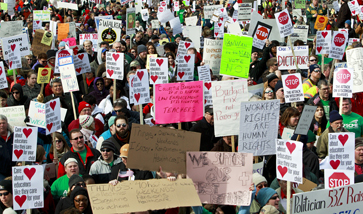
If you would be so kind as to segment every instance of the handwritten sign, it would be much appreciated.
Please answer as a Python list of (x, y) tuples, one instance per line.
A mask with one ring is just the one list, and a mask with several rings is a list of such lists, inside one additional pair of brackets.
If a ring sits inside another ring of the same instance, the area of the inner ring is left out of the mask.
[(250, 205), (251, 199), (251, 195), (249, 188), (252, 182), (252, 170), (253, 158), (252, 154), (246, 153), (218, 152), (187, 152), (187, 176), (193, 180), (201, 202), (203, 203), (214, 204), (239, 205), (246, 206)]
[(186, 26), (196, 26), (198, 19), (198, 17), (196, 16), (193, 16), (185, 18), (185, 22)]
[(331, 31), (318, 31), (317, 34), (316, 45), (316, 49), (317, 53), (322, 54), (328, 54), (331, 44)]
[(344, 133), (329, 133), (328, 137), (329, 137), (329, 158), (327, 161), (330, 163), (325, 166), (327, 167), (321, 167), (321, 169), (327, 169), (350, 170), (354, 170), (355, 161), (354, 163), (355, 153), (354, 154), (355, 147), (355, 134), (351, 132), (346, 132)]
[(39, 29), (43, 29), (42, 26), (42, 21), (40, 20), (33, 20), (33, 33), (35, 33), (35, 30)]
[(46, 135), (50, 134), (60, 129), (61, 129), (61, 120), (60, 101), (58, 97), (57, 99), (49, 101), (50, 102), (45, 103), (45, 111), (46, 131)]
[(253, 41), (252, 37), (243, 36), (239, 36), (231, 34), (224, 34), (223, 44), (221, 61), (220, 70), (220, 74), (245, 78), (248, 78), (250, 61), (251, 57), (251, 49)]
[(317, 106), (313, 106), (305, 105), (301, 116), (299, 120), (298, 124), (295, 130), (295, 134), (300, 135), (307, 135), (309, 129), (313, 118), (315, 114)]
[(219, 9), (224, 7), (222, 6), (224, 5), (211, 5), (209, 6), (205, 6), (203, 7), (204, 17), (206, 19), (212, 19), (214, 11)]
[(333, 34), (333, 38), (331, 44), (331, 48), (329, 52), (329, 58), (337, 59), (342, 60), (347, 42), (348, 40), (348, 33), (346, 32), (334, 31)]
[(10, 37), (2, 38), (2, 43), (4, 59), (6, 60), (13, 61), (14, 57), (25, 56), (30, 54), (28, 43), (27, 35), (25, 34), (21, 34), (14, 36)]
[(276, 170), (277, 178), (281, 180), (289, 181), (291, 182), (302, 183), (303, 174), (302, 167), (302, 155), (303, 143), (297, 141), (287, 140), (282, 140), (276, 139)]
[[(62, 58), (66, 57), (71, 56), (73, 55), (73, 51), (69, 49), (65, 49), (57, 51), (56, 56), (55, 66), (54, 69), (54, 73), (59, 73), (59, 58)], [(72, 58), (68, 58), (66, 59), (70, 59)], [(72, 59), (73, 61), (73, 58)]]
[(252, 36), (253, 38), (253, 47), (255, 47), (261, 50), (263, 49), (270, 34), (272, 29), (272, 26), (270, 26), (261, 22), (258, 21)]
[(130, 139), (130, 144), (128, 158), (128, 167), (143, 170), (157, 171), (161, 165), (163, 170), (171, 172), (176, 171), (179, 173), (186, 173), (186, 151), (198, 151), (200, 146), (200, 133), (154, 127), (146, 125), (133, 124)]
[(160, 24), (159, 20), (151, 20), (152, 27), (153, 29), (157, 29), (160, 28)]
[(353, 93), (362, 92), (363, 90), (362, 83), (363, 85), (363, 48), (355, 48), (346, 51), (347, 65), (349, 68), (353, 68)]
[(0, 114), (6, 116), (9, 124), (14, 127), (15, 126), (20, 126), (24, 127), (26, 126), (24, 122), (25, 116), (25, 110), (23, 105), (19, 105), (21, 106), (8, 107), (4, 107), (0, 108)]
[(13, 36), (17, 35), (22, 34), (23, 28), (23, 21), (21, 20), (17, 21), (13, 21), (3, 22), (0, 23), (0, 38), (10, 37)]
[(33, 20), (40, 20), (45, 22), (49, 22), (50, 20), (50, 11), (48, 10), (34, 10), (33, 13)]
[(146, 104), (150, 102), (150, 92), (149, 87), (148, 74), (147, 69), (139, 69), (141, 70), (137, 70), (136, 74), (131, 77), (130, 78), (130, 96), (129, 94), (130, 99), (130, 103), (136, 104), (134, 105)]
[(177, 81), (189, 80), (193, 80), (194, 78), (194, 71), (195, 55), (193, 54), (187, 54), (185, 55), (179, 55), (179, 60), (177, 64)]
[(214, 22), (214, 37), (217, 38), (223, 38), (224, 34), (224, 22), (222, 21), (218, 21), (220, 22)]
[(353, 84), (353, 78), (352, 73), (353, 75), (353, 69), (349, 68), (339, 68), (337, 72), (334, 72), (333, 91), (333, 97), (339, 97), (352, 98)]
[(157, 124), (177, 123), (184, 122), (197, 121), (202, 119), (204, 114), (203, 81), (196, 81), (192, 82), (173, 83), (165, 84), (156, 84), (154, 93), (155, 99), (155, 120)]
[(46, 127), (45, 120), (45, 104), (33, 101), (30, 101), (29, 109), (28, 114), (29, 118), (29, 122), (27, 122), (28, 125), (45, 128)]
[(286, 103), (290, 103), (295, 102), (304, 101), (304, 96), (301, 79), (301, 75), (300, 73), (296, 73), (294, 74), (282, 75), (282, 79), (284, 91), (285, 101)]
[(18, 126), (14, 127), (14, 134), (13, 151), (12, 160), (16, 162), (17, 161), (26, 161), (35, 162), (36, 158), (37, 140), (37, 128), (35, 127), (28, 127), (30, 128), (22, 127), (16, 127)]
[(0, 89), (7, 88), (8, 88), (8, 82), (6, 76), (6, 71), (4, 67), (3, 61), (0, 61)]
[(115, 53), (107, 52), (106, 57), (106, 72), (107, 78), (122, 80), (123, 80), (124, 76), (124, 54), (122, 53)]
[(212, 92), (213, 104), (214, 112), (213, 110), (214, 121), (215, 135), (216, 137), (225, 136), (238, 135), (240, 127), (240, 105), (242, 101), (247, 101), (248, 99), (247, 81), (243, 79), (244, 80), (224, 81), (212, 82)]
[(107, 184), (102, 184), (88, 185), (87, 190), (91, 201), (90, 205), (94, 214), (108, 214), (121, 213), (138, 212), (150, 210), (155, 210), (166, 209), (176, 207), (201, 206), (199, 198), (195, 190), (194, 185), (191, 179), (179, 179), (174, 182), (171, 182), (166, 179), (154, 179), (150, 180), (146, 180), (128, 181), (122, 182), (114, 186)]
[[(103, 16), (98, 16), (94, 17), (95, 23), (96, 21), (96, 27), (98, 31), (99, 29), (99, 25), (100, 19), (106, 19), (113, 20), (113, 16), (111, 15), (101, 15)], [(80, 44), (83, 44), (81, 41)], [(97, 45), (97, 42), (96, 43)]]
[(295, 24), (294, 27), (293, 33), (290, 35), (290, 39), (293, 44), (296, 40), (298, 40), (307, 41), (308, 37), (309, 26), (307, 25), (299, 25)]
[(219, 74), (220, 69), (220, 65), (222, 52), (223, 40), (215, 40), (204, 38), (204, 46), (203, 57), (203, 61), (210, 66), (210, 69), (212, 69), (213, 74)]
[(50, 78), (51, 74), (51, 68), (40, 68), (42, 67), (38, 68), (37, 83), (40, 84), (49, 83)]
[[(83, 44), (84, 42), (88, 40), (92, 42), (93, 46), (92, 50), (95, 51), (97, 51), (98, 47), (98, 34), (80, 34), (79, 37), (79, 44)], [(104, 17), (103, 15), (102, 17)]]
[(190, 48), (194, 47), (194, 44), (192, 42), (180, 41), (179, 44), (177, 51), (176, 63), (177, 61), (178, 63), (180, 57), (181, 59), (183, 54), (184, 55), (188, 54), (187, 51)]
[[(277, 54), (278, 68), (281, 69), (296, 69), (295, 60), (294, 62), (293, 55), (291, 49), (291, 47), (287, 46), (278, 46), (277, 49)], [(309, 57), (308, 53), (309, 49), (308, 46), (294, 46), (294, 52), (296, 57), (296, 61), (300, 69), (308, 69), (308, 65)]]
[(243, 3), (238, 5), (238, 20), (249, 20), (251, 19), (251, 15), (252, 3)]
[(197, 67), (198, 71), (198, 77), (200, 81), (211, 81), (211, 76), (210, 72), (209, 65), (205, 64), (207, 65), (201, 66), (199, 66)]
[(79, 75), (84, 73), (91, 72), (91, 66), (90, 68), (89, 58), (87, 53), (81, 53), (73, 56), (74, 65), (76, 73), (76, 75)]
[[(68, 92), (79, 91), (78, 81), (77, 80), (75, 72), (74, 64), (66, 64), (68, 65), (60, 66), (59, 65), (60, 74), (61, 72), (61, 77), (62, 85), (64, 92)], [(72, 59), (72, 56), (66, 57)]]
[(42, 164), (42, 165), (44, 168), (44, 178), (55, 178), (56, 176), (55, 164), (54, 163), (50, 163), (48, 164)]
[(355, 171), (353, 170), (341, 170), (325, 169), (324, 172), (324, 183), (325, 189), (329, 189), (354, 184)]
[(168, 59), (166, 58), (150, 58), (149, 61), (150, 82), (150, 84), (161, 84), (168, 83)]
[(263, 175), (264, 161), (261, 162), (253, 164), (253, 173), (260, 173), (258, 174)]
[(283, 132), (281, 138), (282, 139), (286, 140), (290, 140), (291, 138), (294, 134), (294, 131), (296, 130), (290, 129), (285, 127), (283, 130)]
[(44, 207), (44, 194), (43, 179), (44, 173), (42, 165), (31, 165), (33, 166), (12, 167), (12, 175), (13, 197), (13, 209), (18, 210), (42, 208)]

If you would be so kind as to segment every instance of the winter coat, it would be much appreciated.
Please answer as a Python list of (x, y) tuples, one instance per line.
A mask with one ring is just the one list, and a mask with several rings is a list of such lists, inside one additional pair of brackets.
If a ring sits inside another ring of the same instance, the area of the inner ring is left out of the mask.
[(200, 150), (201, 151), (209, 151), (213, 148), (215, 143), (221, 138), (219, 137), (215, 137), (214, 132), (214, 126), (210, 125), (205, 119), (203, 116), (203, 119), (197, 122), (190, 130), (191, 131), (197, 132), (201, 133)]
[[(324, 159), (329, 154), (328, 151), (329, 151), (328, 144), (328, 134), (331, 133), (335, 133), (331, 126), (329, 128), (325, 130), (319, 138), (316, 146), (317, 150), (318, 157), (322, 159)], [(350, 132), (346, 129), (344, 128), (343, 127), (341, 132)]]
[(39, 84), (35, 84), (33, 88), (32, 88), (26, 84), (23, 86), (22, 87), (24, 96), (26, 96), (30, 99), (36, 98), (40, 92), (41, 86)]
[(10, 95), (7, 100), (7, 105), (10, 106), (14, 106), (23, 105), (27, 102), (28, 98), (27, 96), (24, 96), (23, 89), (21, 85), (17, 83), (18, 84), (14, 84), (14, 86), (13, 86), (11, 91), (13, 91), (15, 89), (19, 91), (20, 93), (20, 99), (19, 101), (14, 98), (13, 94), (10, 94)]
[(97, 99), (96, 100), (97, 105), (104, 99), (109, 95), (109, 90), (108, 92), (105, 88), (105, 86), (102, 91), (99, 91), (97, 87), (96, 83), (98, 80), (102, 80), (103, 85), (104, 83), (104, 79), (101, 77), (96, 77), (93, 83), (93, 86), (94, 90), (88, 94), (93, 96)]
[(89, 174), (95, 178), (95, 182), (98, 183), (108, 183), (109, 181), (118, 178), (115, 176), (116, 177), (111, 177), (111, 169), (115, 167), (116, 167), (122, 171), (126, 171), (127, 169), (123, 162), (122, 163), (122, 158), (115, 155), (114, 154), (114, 158), (112, 167), (111, 168), (110, 164), (105, 161), (104, 160), (101, 155), (98, 159), (91, 167)]
[(11, 176), (12, 168), (11, 168), (13, 164), (12, 160), (13, 148), (13, 133), (10, 133), (10, 131), (8, 131), (7, 140), (5, 141), (1, 136), (0, 139), (0, 161), (1, 165), (0, 170), (0, 174), (1, 174), (7, 177), (10, 176)]

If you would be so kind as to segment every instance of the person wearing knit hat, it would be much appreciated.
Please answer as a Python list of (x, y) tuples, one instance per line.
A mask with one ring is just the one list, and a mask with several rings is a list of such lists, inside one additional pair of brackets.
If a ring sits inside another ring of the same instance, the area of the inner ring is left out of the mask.
[(252, 181), (256, 188), (255, 189), (255, 194), (252, 195), (253, 200), (252, 200), (249, 211), (251, 212), (249, 213), (255, 213), (259, 211), (261, 207), (260, 205), (255, 199), (258, 194), (259, 191), (264, 188), (268, 187), (268, 183), (265, 177), (258, 173), (253, 173)]
[(74, 207), (78, 210), (83, 214), (92, 214), (88, 193), (86, 189), (77, 186), (72, 192), (70, 196), (72, 203), (73, 207)]
[[(309, 66), (310, 75), (308, 79), (302, 84), (304, 94), (305, 93), (311, 88), (314, 87), (318, 84), (318, 82), (321, 77), (322, 73), (319, 65), (315, 64), (313, 64)], [(314, 57), (315, 59), (316, 61), (316, 57)], [(311, 58), (313, 58), (312, 56)]]
[(273, 89), (274, 89), (279, 79), (277, 75), (275, 73), (271, 73), (266, 76), (268, 83), (269, 86)]
[(282, 89), (282, 95), (283, 93), (283, 85), (281, 80), (277, 81), (277, 82), (274, 88), (274, 92), (277, 93), (278, 90), (281, 89)]
[(100, 151), (103, 141), (108, 139), (114, 135), (116, 131), (114, 122), (116, 117), (117, 116), (112, 116), (108, 119), (108, 120), (107, 124), (108, 122), (109, 129), (107, 131), (103, 132), (101, 136), (99, 137), (97, 142), (96, 149)]
[(316, 147), (314, 145), (316, 141), (316, 135), (312, 132), (314, 131), (309, 130), (308, 133), (307, 148), (311, 150), (312, 152), (316, 153)]
[(80, 115), (79, 117), (80, 125), (81, 127), (86, 129), (90, 129), (94, 130), (94, 120), (92, 116), (88, 115)]
[(92, 116), (88, 115), (80, 115), (79, 118), (79, 122), (82, 129), (80, 130), (84, 137), (84, 141), (89, 147), (96, 148), (97, 143), (98, 141), (98, 137), (94, 134), (95, 130), (95, 124), (94, 119)]
[(135, 60), (136, 60), (140, 63), (141, 69), (145, 69), (146, 67), (146, 63), (147, 51), (147, 47), (145, 45), (141, 44), (142, 45), (138, 45), (137, 50), (138, 55)]
[[(2, 213), (5, 214), (17, 214), (16, 210), (15, 212), (11, 207), (9, 207), (5, 209)], [(1, 212), (1, 208), (0, 207), (0, 212)]]
[(58, 46), (58, 48), (59, 50), (64, 49), (65, 49), (66, 43), (63, 41), (61, 41)]
[(68, 185), (70, 190), (72, 190), (77, 186), (85, 187), (85, 183), (83, 178), (80, 176), (76, 174), (73, 174), (69, 179)]
[(78, 111), (80, 115), (91, 115), (92, 111), (92, 109), (91, 105), (84, 101), (80, 102), (78, 107)]
[(292, 201), (293, 194), (301, 193), (304, 192), (300, 189), (293, 187), (294, 182), (290, 182), (291, 188), (291, 194), (292, 195), (288, 196), (287, 191), (287, 181), (286, 181), (278, 179), (277, 180), (280, 187), (276, 189), (276, 193), (278, 194), (280, 201), (278, 205), (277, 209), (284, 213), (286, 213), (285, 207), (282, 205), (286, 205), (287, 204), (287, 200), (291, 200)]
[(280, 200), (278, 195), (276, 191), (271, 188), (267, 187), (266, 188), (262, 188), (258, 193), (256, 198), (260, 205), (263, 207), (266, 205), (271, 205), (275, 207), (277, 209), (279, 208), (279, 204)]

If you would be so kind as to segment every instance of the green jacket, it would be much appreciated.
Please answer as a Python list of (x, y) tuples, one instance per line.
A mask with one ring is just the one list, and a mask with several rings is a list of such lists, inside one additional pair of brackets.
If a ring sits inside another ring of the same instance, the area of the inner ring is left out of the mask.
[(322, 6), (318, 5), (318, 7), (314, 7), (313, 4), (310, 4), (306, 11), (307, 23), (313, 22), (314, 24), (316, 20), (316, 19), (317, 18), (312, 16), (316, 14), (321, 15), (326, 15), (327, 13), (327, 9), (323, 9)]
[[(328, 128), (323, 132), (319, 138), (316, 146), (317, 150), (318, 157), (324, 159), (328, 154), (328, 145), (329, 141), (328, 134), (331, 133), (335, 133), (330, 125), (329, 128)], [(344, 128), (343, 127), (341, 132), (350, 132), (346, 129)]]

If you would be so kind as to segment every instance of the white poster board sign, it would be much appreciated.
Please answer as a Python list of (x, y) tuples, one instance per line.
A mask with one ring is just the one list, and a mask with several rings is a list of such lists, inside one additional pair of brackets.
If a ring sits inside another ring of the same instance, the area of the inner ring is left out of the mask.
[(300, 73), (293, 73), (295, 74), (282, 75), (282, 81), (284, 90), (285, 102), (288, 103), (303, 101), (304, 101), (304, 95), (302, 86), (301, 75)]
[(346, 32), (333, 31), (333, 38), (331, 43), (331, 47), (329, 52), (329, 56), (327, 57), (335, 59), (342, 60), (347, 42), (348, 42), (348, 33)]
[(106, 57), (106, 72), (107, 78), (122, 80), (123, 80), (124, 76), (124, 54), (122, 53), (117, 53), (107, 52)]
[(353, 74), (353, 93), (362, 92), (363, 90), (362, 83), (363, 85), (363, 48), (355, 48), (346, 51), (347, 67), (352, 68), (354, 69)]
[(320, 54), (328, 54), (330, 49), (331, 43), (331, 31), (317, 31), (316, 48), (316, 52)]
[(14, 126), (14, 131), (13, 150), (12, 161), (16, 162), (17, 161), (25, 161), (34, 162), (36, 161), (37, 139), (37, 134), (38, 132), (37, 127), (20, 127), (16, 126), (15, 128)]
[(339, 68), (337, 72), (334, 72), (333, 91), (333, 97), (337, 97), (352, 98), (353, 84), (353, 69), (349, 68)]
[(275, 13), (275, 18), (279, 29), (280, 35), (283, 38), (292, 34), (294, 29), (293, 28), (291, 17), (290, 17), (288, 9), (286, 9), (278, 13)]
[(132, 103), (136, 105), (146, 104), (150, 102), (150, 101), (149, 79), (147, 69), (139, 69), (141, 70), (137, 70), (136, 74), (131, 76), (130, 79), (130, 91), (129, 93), (130, 101), (131, 105)]
[[(277, 49), (277, 53), (278, 69), (282, 70), (295, 69), (296, 69), (295, 61), (294, 61), (292, 52), (290, 46), (278, 46)], [(297, 63), (299, 68), (302, 69), (308, 69), (308, 65), (309, 55), (308, 56), (309, 51), (309, 47), (307, 46), (294, 46), (294, 51), (296, 58)]]

